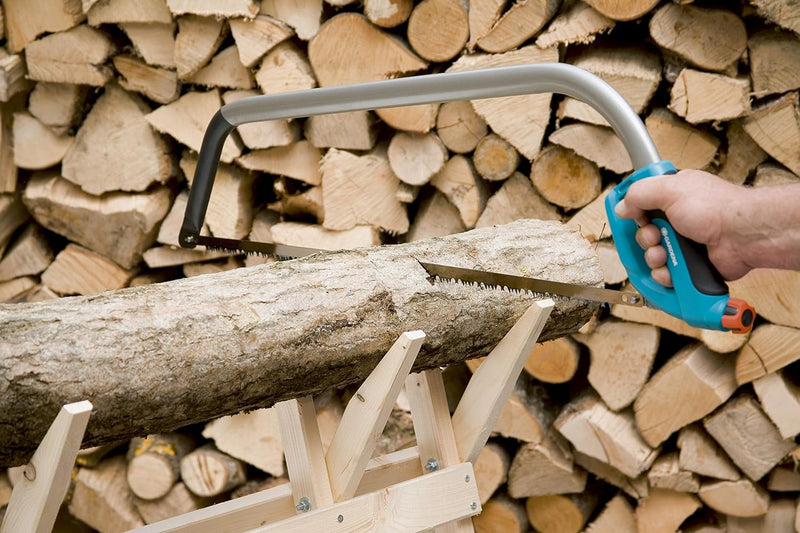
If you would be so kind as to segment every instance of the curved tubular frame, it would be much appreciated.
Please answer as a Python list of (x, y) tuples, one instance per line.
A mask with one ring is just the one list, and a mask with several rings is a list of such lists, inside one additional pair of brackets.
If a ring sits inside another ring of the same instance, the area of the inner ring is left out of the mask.
[(183, 247), (194, 247), (203, 223), (223, 145), (230, 132), (238, 125), (260, 121), (306, 117), (323, 114), (424, 104), (552, 92), (574, 97), (591, 105), (609, 122), (627, 149), (635, 168), (641, 168), (660, 159), (656, 148), (642, 121), (620, 94), (599, 77), (577, 67), (562, 63), (540, 63), (534, 64), (491, 68), (473, 71), (435, 74), (244, 98), (225, 105), (213, 117), (205, 133), (180, 235), (179, 242)]

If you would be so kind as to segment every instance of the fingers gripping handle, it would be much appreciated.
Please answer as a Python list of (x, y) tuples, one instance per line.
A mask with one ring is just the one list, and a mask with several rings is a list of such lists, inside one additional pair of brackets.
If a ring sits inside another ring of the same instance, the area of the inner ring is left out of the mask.
[(620, 218), (616, 215), (615, 207), (625, 196), (629, 186), (636, 181), (652, 176), (676, 173), (675, 167), (669, 161), (659, 161), (645, 166), (634, 172), (613, 189), (606, 198), (606, 210), (620, 259), (625, 266), (632, 284), (652, 305), (672, 315), (680, 318), (695, 327), (744, 333), (750, 330), (755, 316), (754, 309), (741, 300), (729, 297), (727, 286), (719, 273), (709, 260), (705, 246), (690, 240), (675, 232), (664, 213), (660, 211), (649, 212), (650, 219), (658, 228), (662, 236), (662, 243), (668, 254), (667, 265), (671, 275), (674, 288), (664, 287), (652, 278), (650, 269), (644, 260), (644, 252), (636, 242), (635, 236), (638, 226), (633, 220)]

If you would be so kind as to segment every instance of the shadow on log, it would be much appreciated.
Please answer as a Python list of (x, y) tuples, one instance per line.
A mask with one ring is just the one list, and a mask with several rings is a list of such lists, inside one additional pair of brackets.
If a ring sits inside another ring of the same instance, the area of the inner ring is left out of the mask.
[[(428, 335), (415, 363), (415, 371), (488, 354), (534, 300), (534, 296), (448, 283), (433, 283), (417, 260), (421, 260), (594, 286), (602, 284), (602, 273), (590, 244), (575, 231), (555, 222), (528, 220), (414, 243), (320, 254), (311, 257), (82, 297), (73, 297), (37, 303), (0, 306), (0, 467), (25, 463), (63, 404), (86, 399), (94, 404), (84, 447), (158, 432), (362, 381), (403, 331), (422, 330)], [(590, 318), (596, 305), (559, 298), (540, 340), (545, 341), (574, 331)]]

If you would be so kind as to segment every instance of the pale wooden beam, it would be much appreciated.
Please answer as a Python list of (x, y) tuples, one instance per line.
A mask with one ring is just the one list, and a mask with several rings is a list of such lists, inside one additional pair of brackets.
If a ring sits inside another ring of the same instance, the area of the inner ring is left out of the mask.
[(487, 440), (521, 372), (527, 357), (537, 340), (554, 306), (554, 302), (550, 299), (534, 302), (487, 357), (473, 375), (457, 407), (452, 419), (453, 426), (460, 457), (462, 461), (474, 463)]
[(294, 502), (300, 512), (333, 504), (330, 484), (313, 399), (310, 395), (298, 399), (293, 399), (277, 403), (276, 407), (288, 473), (292, 486)]
[(363, 475), (366, 465), (373, 453), (377, 438), (384, 427), (405, 379), (425, 338), (425, 334), (421, 331), (404, 332), (360, 387), (346, 407), (339, 426), (332, 440), (325, 457), (330, 478), (333, 499), (338, 502), (353, 496)]
[(81, 401), (63, 406), (30, 461), (25, 467), (24, 474), (13, 490), (0, 530), (4, 533), (48, 532), (52, 529), (60, 507), (68, 489), (73, 466), (92, 410), (92, 404), (88, 401)]

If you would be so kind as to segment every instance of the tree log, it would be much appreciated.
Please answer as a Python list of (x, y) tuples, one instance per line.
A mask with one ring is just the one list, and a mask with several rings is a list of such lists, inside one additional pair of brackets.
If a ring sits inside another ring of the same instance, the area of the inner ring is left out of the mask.
[[(479, 229), (451, 237), (403, 245), (333, 253), (97, 295), (0, 307), (0, 389), (0, 466), (20, 464), (28, 459), (62, 404), (90, 397), (96, 406), (83, 444), (87, 446), (158, 432), (359, 381), (365, 378), (401, 332), (423, 328), (428, 337), (415, 363), (416, 370), (445, 365), (488, 353), (534, 300), (533, 296), (448, 283), (431, 283), (419, 260), (542, 277), (569, 283), (599, 285), (603, 276), (588, 242), (559, 223), (528, 220), (501, 227)], [(559, 299), (540, 340), (552, 339), (578, 329), (595, 311), (594, 305)]]

